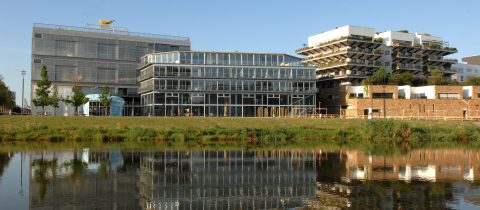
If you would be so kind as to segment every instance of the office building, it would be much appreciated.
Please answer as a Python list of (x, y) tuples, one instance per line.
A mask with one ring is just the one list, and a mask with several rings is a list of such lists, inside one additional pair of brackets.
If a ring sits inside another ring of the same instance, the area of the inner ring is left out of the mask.
[[(75, 84), (81, 87), (82, 92), (89, 94), (100, 93), (103, 87), (110, 87), (112, 95), (122, 97), (125, 101), (124, 116), (140, 115), (140, 101), (136, 79), (136, 71), (141, 57), (148, 53), (178, 50), (190, 50), (190, 38), (131, 32), (124, 28), (107, 25), (89, 25), (81, 27), (40, 24), (34, 24), (32, 36), (32, 62), (31, 99), (35, 98), (34, 91), (37, 81), (41, 80), (40, 71), (44, 64), (47, 68), (49, 80), (57, 87), (59, 95), (63, 97), (72, 95), (71, 87)], [(73, 115), (73, 107), (60, 103), (60, 107), (55, 109), (50, 106), (47, 110), (48, 114), (55, 115)], [(31, 112), (35, 115), (41, 112), (37, 107)]]
[(467, 61), (467, 63), (457, 63), (453, 65), (452, 64), (452, 69), (455, 73), (452, 75), (451, 79), (459, 82), (463, 82), (467, 80), (470, 77), (480, 77), (480, 64), (473, 64), (476, 62), (471, 62), (466, 60), (466, 58), (463, 58), (462, 61)]
[(378, 69), (383, 68), (389, 73), (394, 72), (399, 73), (408, 71), (418, 77), (428, 77), (431, 70), (436, 69), (443, 71), (445, 76), (449, 76), (455, 73), (451, 71), (451, 65), (457, 62), (455, 59), (448, 59), (443, 57), (457, 52), (457, 49), (449, 46), (442, 38), (425, 33), (410, 33), (406, 30), (396, 31), (389, 31), (378, 33), (372, 28), (362, 27), (348, 25), (325, 32), (309, 37), (307, 46), (295, 51), (299, 54), (304, 55), (303, 62), (317, 66), (317, 75), (320, 87), (337, 87), (343, 85), (360, 85), (362, 80), (366, 77), (374, 74)]
[(142, 58), (138, 74), (139, 90), (144, 115), (163, 116), (214, 116), (225, 117), (229, 116), (242, 117), (280, 117), (313, 114), (316, 98), (315, 69), (300, 62), (298, 58), (284, 54), (221, 52), (179, 51), (148, 54)]

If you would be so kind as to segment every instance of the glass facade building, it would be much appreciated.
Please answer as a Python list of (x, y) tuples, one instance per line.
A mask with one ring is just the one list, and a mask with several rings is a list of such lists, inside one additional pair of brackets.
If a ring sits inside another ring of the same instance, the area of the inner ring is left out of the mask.
[[(125, 106), (123, 116), (140, 115), (140, 101), (136, 77), (136, 71), (140, 62), (140, 58), (149, 53), (158, 52), (184, 50), (190, 50), (190, 38), (130, 32), (124, 28), (109, 26), (88, 25), (84, 27), (65, 26), (41, 24), (35, 24), (33, 28), (32, 41), (32, 80), (31, 85), (32, 99), (36, 82), (40, 80), (40, 70), (44, 64), (47, 68), (49, 79), (58, 89), (60, 95), (67, 96), (72, 94), (71, 87), (75, 82), (85, 94), (99, 93), (102, 87), (111, 87), (111, 94), (124, 98)], [(63, 105), (56, 109), (50, 107), (48, 112), (52, 114), (65, 115), (73, 114), (73, 108)], [(33, 114), (38, 114), (34, 109)]]
[(177, 51), (173, 52), (153, 53), (142, 57), (138, 74), (139, 90), (144, 115), (163, 116), (204, 116), (233, 117), (278, 117), (302, 115), (310, 114), (314, 112), (316, 102), (315, 69), (300, 62), (299, 58), (284, 54), (224, 52)]

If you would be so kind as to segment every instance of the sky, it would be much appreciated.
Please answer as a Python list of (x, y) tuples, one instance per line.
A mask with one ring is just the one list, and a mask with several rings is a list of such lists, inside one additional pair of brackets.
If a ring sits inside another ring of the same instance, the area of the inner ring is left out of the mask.
[(25, 80), (25, 97), (30, 102), (31, 46), (33, 23), (43, 23), (73, 26), (84, 26), (88, 24), (97, 24), (99, 19), (115, 19), (114, 26), (127, 27), (128, 31), (190, 37), (193, 50), (267, 52), (284, 53), (295, 55), (295, 50), (302, 47), (309, 36), (345, 25), (364, 26), (374, 28), (377, 32), (406, 29), (412, 32), (423, 32), (442, 37), (460, 51), (450, 57), (459, 58), (466, 56), (480, 54), (480, 0), (392, 0), (388, 1), (370, 0), (363, 1), (353, 0), (340, 0), (334, 1), (312, 0), (177, 0), (164, 1), (160, 0), (106, 0), (79, 0), (75, 1), (63, 0), (0, 0), (0, 73), (5, 79), (6, 84), (17, 93), (17, 104), (21, 104), (22, 77), (20, 73), (22, 69), (28, 71)]

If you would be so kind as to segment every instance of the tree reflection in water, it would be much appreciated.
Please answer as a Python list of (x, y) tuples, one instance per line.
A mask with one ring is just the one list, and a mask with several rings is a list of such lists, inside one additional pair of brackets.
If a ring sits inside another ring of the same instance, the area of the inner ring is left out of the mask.
[(3, 175), (4, 171), (4, 170), (8, 165), (11, 159), (11, 158), (8, 153), (0, 152), (0, 178)]

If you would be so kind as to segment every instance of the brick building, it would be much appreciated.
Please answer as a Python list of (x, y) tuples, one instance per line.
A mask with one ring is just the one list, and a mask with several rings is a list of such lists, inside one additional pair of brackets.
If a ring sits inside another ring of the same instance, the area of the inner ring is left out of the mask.
[(425, 86), (419, 87), (388, 85), (373, 85), (371, 86), (349, 86), (325, 89), (320, 92), (319, 96), (323, 113), (336, 114), (343, 118), (386, 118), (409, 119), (476, 119), (480, 118), (480, 87), (476, 86)]

